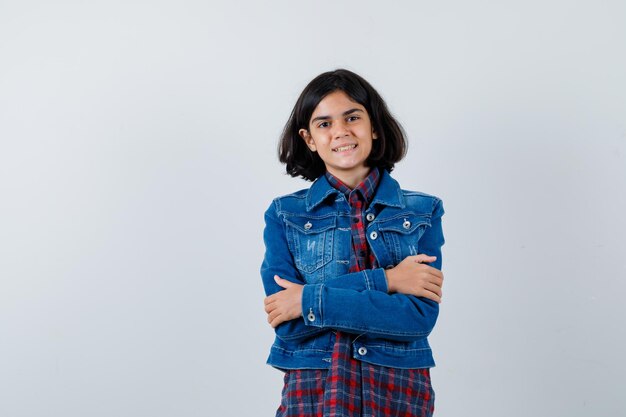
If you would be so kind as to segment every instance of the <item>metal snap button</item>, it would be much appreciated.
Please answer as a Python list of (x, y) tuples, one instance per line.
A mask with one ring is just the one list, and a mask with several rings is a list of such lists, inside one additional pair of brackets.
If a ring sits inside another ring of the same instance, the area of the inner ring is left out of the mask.
[(312, 309), (311, 307), (307, 316), (307, 319), (311, 322), (315, 321), (315, 316)]
[(411, 226), (411, 222), (405, 219), (404, 223), (403, 221), (403, 226), (405, 229), (409, 229)]
[(312, 226), (313, 225), (309, 222), (308, 222), (304, 225), (304, 229), (307, 230), (309, 230)]
[(362, 356), (366, 355), (367, 353), (367, 349), (364, 347), (360, 347), (358, 350), (358, 354)]
[(373, 240), (376, 240), (378, 236), (377, 232), (376, 231), (372, 231), (370, 234), (370, 238)]
[(373, 213), (369, 213), (366, 215), (366, 219), (371, 222), (372, 221), (374, 220), (375, 216)]

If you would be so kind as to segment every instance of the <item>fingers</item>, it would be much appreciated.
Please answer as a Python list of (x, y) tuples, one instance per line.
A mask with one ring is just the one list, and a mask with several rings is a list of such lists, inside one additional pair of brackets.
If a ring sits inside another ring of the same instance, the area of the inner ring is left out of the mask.
[(438, 303), (441, 303), (441, 296), (433, 292), (429, 291), (424, 291), (424, 293), (419, 296), (429, 299)]
[(283, 288), (289, 288), (293, 286), (294, 284), (291, 282), (278, 276), (279, 275), (275, 275), (274, 278), (275, 282), (280, 286)]
[(274, 319), (270, 321), (270, 325), (274, 328), (278, 327), (277, 326), (285, 321), (281, 316), (279, 316)]
[(280, 312), (277, 311), (279, 310), (276, 310), (269, 314), (268, 313), (268, 318), (267, 320), (270, 325), (274, 328), (285, 321), (286, 321), (285, 316), (285, 315)]
[(442, 294), (442, 290), (441, 286), (435, 283), (424, 280), (421, 280), (408, 287), (398, 292), (402, 293), (412, 295), (419, 297), (424, 297), (432, 300), (437, 302), (441, 302)]
[(424, 285), (424, 289), (428, 291), (425, 292), (429, 292), (435, 294), (440, 298), (442, 297), (442, 290), (440, 286), (431, 283), (427, 283)]
[(276, 310), (269, 313), (268, 312), (268, 317), (267, 319), (268, 323), (271, 323), (279, 314)]
[(435, 256), (431, 256), (424, 254), (419, 254), (417, 255), (412, 255), (411, 257), (415, 262), (420, 263), (429, 263), (433, 262), (438, 258)]
[(274, 295), (269, 296), (264, 299), (264, 305), (267, 306), (270, 304), (274, 303), (277, 301), (277, 297), (276, 294), (272, 294)]
[(280, 307), (280, 296), (281, 292), (269, 296), (264, 299), (264, 309), (267, 314), (267, 320), (270, 325), (275, 328), (277, 326), (281, 323), (285, 321), (283, 312)]
[(438, 286), (438, 287), (442, 287), (443, 283), (443, 277), (438, 275), (429, 273), (428, 278), (427, 276), (427, 281)]
[[(294, 284), (287, 280), (281, 278), (277, 275), (275, 275), (274, 278), (275, 282), (284, 289), (288, 288), (294, 285)], [(280, 292), (281, 291), (278, 292), (273, 294), (269, 296), (264, 299), (264, 303), (266, 306), (271, 303), (275, 302), (277, 297)]]
[(438, 269), (425, 264), (420, 264), (419, 267), (421, 269), (428, 272), (428, 273), (437, 277), (443, 280), (444, 274)]
[(268, 316), (268, 322), (272, 322), (277, 317), (283, 314), (283, 310), (278, 302), (274, 302), (276, 303), (271, 303), (266, 306), (265, 310)]
[(269, 303), (267, 303), (264, 308), (265, 312), (269, 314), (271, 312), (277, 308), (277, 303), (273, 302)]

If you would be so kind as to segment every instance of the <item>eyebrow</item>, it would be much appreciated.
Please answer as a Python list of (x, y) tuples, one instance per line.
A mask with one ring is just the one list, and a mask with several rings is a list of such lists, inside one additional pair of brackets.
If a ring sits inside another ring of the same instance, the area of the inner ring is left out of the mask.
[[(346, 116), (352, 113), (357, 112), (363, 112), (363, 110), (357, 108), (353, 108), (342, 113), (342, 116)], [(310, 123), (313, 123), (319, 120), (326, 120), (331, 119), (331, 116), (319, 116), (312, 119)]]

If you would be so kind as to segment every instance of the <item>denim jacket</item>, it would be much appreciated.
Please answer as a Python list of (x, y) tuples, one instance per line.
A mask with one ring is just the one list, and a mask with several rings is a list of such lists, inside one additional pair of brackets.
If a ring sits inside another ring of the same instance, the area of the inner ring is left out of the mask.
[(392, 268), (409, 255), (424, 254), (438, 257), (431, 266), (441, 269), (441, 248), (444, 243), (441, 221), (444, 212), (441, 199), (419, 192), (403, 190), (387, 171), (381, 169), (380, 183), (365, 215), (367, 240), (380, 267), (349, 274), (351, 245), (350, 208), (345, 196), (330, 185), (323, 174), (309, 188), (274, 199), (265, 213), (264, 239), (266, 250), (260, 271), (267, 296), (282, 290), (273, 279), (275, 275), (303, 285), (302, 303), (303, 317), (282, 323), (275, 328), (276, 337), (266, 363), (280, 369), (323, 369), (329, 367), (336, 329), (353, 334), (353, 357), (366, 362), (394, 368), (425, 368), (435, 366), (427, 337), (435, 325), (439, 307), (436, 302), (416, 296), (396, 293), (389, 294), (384, 268)]

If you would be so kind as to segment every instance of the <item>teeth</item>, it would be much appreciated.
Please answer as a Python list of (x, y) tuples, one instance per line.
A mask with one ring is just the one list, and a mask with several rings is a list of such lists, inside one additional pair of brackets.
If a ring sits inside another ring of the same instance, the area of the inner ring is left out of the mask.
[(334, 149), (335, 152), (340, 152), (352, 149), (356, 147), (356, 144), (352, 144), (354, 145), (349, 145), (337, 148)]

